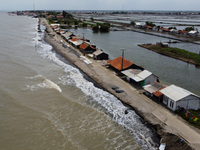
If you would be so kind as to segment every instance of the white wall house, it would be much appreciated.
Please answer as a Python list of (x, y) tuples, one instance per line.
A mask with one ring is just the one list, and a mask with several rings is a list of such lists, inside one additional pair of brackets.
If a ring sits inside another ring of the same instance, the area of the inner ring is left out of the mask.
[(171, 85), (167, 87), (159, 91), (164, 94), (163, 99), (163, 103), (169, 108), (174, 111), (177, 110), (178, 106), (183, 107), (187, 109), (189, 109), (198, 110), (200, 107), (200, 97), (180, 87), (173, 85)]
[(197, 36), (198, 34), (198, 32), (194, 30), (190, 31), (187, 33), (191, 36)]
[(158, 77), (149, 71), (147, 70), (142, 70), (144, 71), (137, 69), (130, 69), (120, 72), (125, 75), (129, 78), (133, 80), (134, 82), (142, 84), (140, 85), (143, 86), (151, 83), (158, 80)]

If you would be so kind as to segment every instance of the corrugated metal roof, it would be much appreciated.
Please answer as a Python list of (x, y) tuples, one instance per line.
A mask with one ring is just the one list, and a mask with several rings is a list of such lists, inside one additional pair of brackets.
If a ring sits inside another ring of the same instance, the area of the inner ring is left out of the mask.
[(142, 70), (138, 72), (138, 68), (137, 70), (133, 69), (129, 69), (121, 72), (130, 78), (137, 82), (143, 81), (144, 80), (152, 74), (152, 73), (147, 70), (143, 70), (142, 72)]
[(66, 33), (61, 36), (63, 36), (67, 39), (72, 35), (74, 34), (70, 32), (66, 32)]
[(83, 40), (80, 40), (72, 42), (75, 46), (78, 46), (82, 44), (83, 42)]
[(181, 100), (182, 99), (190, 95), (195, 95), (193, 96), (200, 97), (196, 95), (195, 94), (190, 92), (191, 91), (187, 91), (187, 90), (182, 88), (175, 85), (171, 85), (159, 91), (171, 99), (175, 101)]
[(188, 32), (190, 34), (196, 34), (198, 32), (193, 30)]
[(98, 49), (98, 50), (93, 53), (95, 56), (96, 54), (96, 56), (101, 54), (104, 53), (103, 51)]
[(143, 86), (144, 89), (150, 93), (154, 94), (154, 95), (159, 97), (160, 96), (163, 94), (159, 91), (162, 89), (166, 87), (166, 86), (162, 84), (155, 81), (155, 82), (152, 83), (147, 85)]

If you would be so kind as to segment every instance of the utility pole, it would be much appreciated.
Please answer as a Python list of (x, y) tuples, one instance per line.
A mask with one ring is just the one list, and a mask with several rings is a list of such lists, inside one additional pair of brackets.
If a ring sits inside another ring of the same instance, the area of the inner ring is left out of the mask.
[(123, 65), (124, 55), (124, 51), (127, 49), (124, 48), (119, 49), (122, 51), (122, 59), (121, 70), (123, 70)]
[(82, 33), (83, 35), (83, 41), (84, 39), (84, 34), (86, 33)]

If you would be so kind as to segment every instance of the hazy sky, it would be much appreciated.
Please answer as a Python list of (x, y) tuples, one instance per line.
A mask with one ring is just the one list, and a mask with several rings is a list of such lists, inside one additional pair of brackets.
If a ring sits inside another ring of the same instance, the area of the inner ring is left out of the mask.
[(38, 10), (91, 10), (142, 10), (196, 10), (200, 10), (200, 0), (0, 0), (0, 10), (32, 10), (34, 7), (34, 3), (35, 5), (35, 9)]

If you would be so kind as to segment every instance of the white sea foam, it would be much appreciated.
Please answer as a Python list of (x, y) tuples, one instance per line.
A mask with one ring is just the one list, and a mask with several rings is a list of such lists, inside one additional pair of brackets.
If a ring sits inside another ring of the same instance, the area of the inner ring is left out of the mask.
[[(108, 113), (111, 115), (114, 121), (121, 125), (131, 133), (129, 134), (133, 134), (136, 140), (140, 142), (144, 149), (157, 149), (154, 147), (156, 147), (152, 139), (153, 135), (152, 131), (143, 124), (140, 120), (139, 116), (132, 110), (126, 107), (115, 97), (109, 93), (100, 89), (95, 87), (93, 83), (86, 80), (83, 76), (78, 69), (71, 66), (60, 60), (60, 58), (52, 51), (52, 47), (48, 44), (40, 41), (37, 41), (37, 48), (38, 54), (39, 52), (41, 56), (50, 60), (62, 67), (66, 74), (65, 76), (59, 78), (61, 83), (66, 86), (66, 84), (75, 86), (80, 89), (81, 89), (83, 93), (87, 96), (92, 98), (92, 100), (96, 102), (103, 107), (106, 111)], [(129, 110), (127, 114), (125, 114), (125, 110)], [(43, 86), (44, 83), (43, 84), (39, 86)]]
[(43, 88), (54, 89), (60, 92), (61, 93), (62, 91), (60, 87), (55, 83), (52, 81), (48, 79), (47, 79), (41, 75), (37, 75), (33, 77), (29, 77), (29, 79), (34, 80), (35, 78), (35, 81), (33, 85), (27, 85), (27, 88), (25, 89), (28, 89), (32, 91), (36, 90), (40, 88)]

